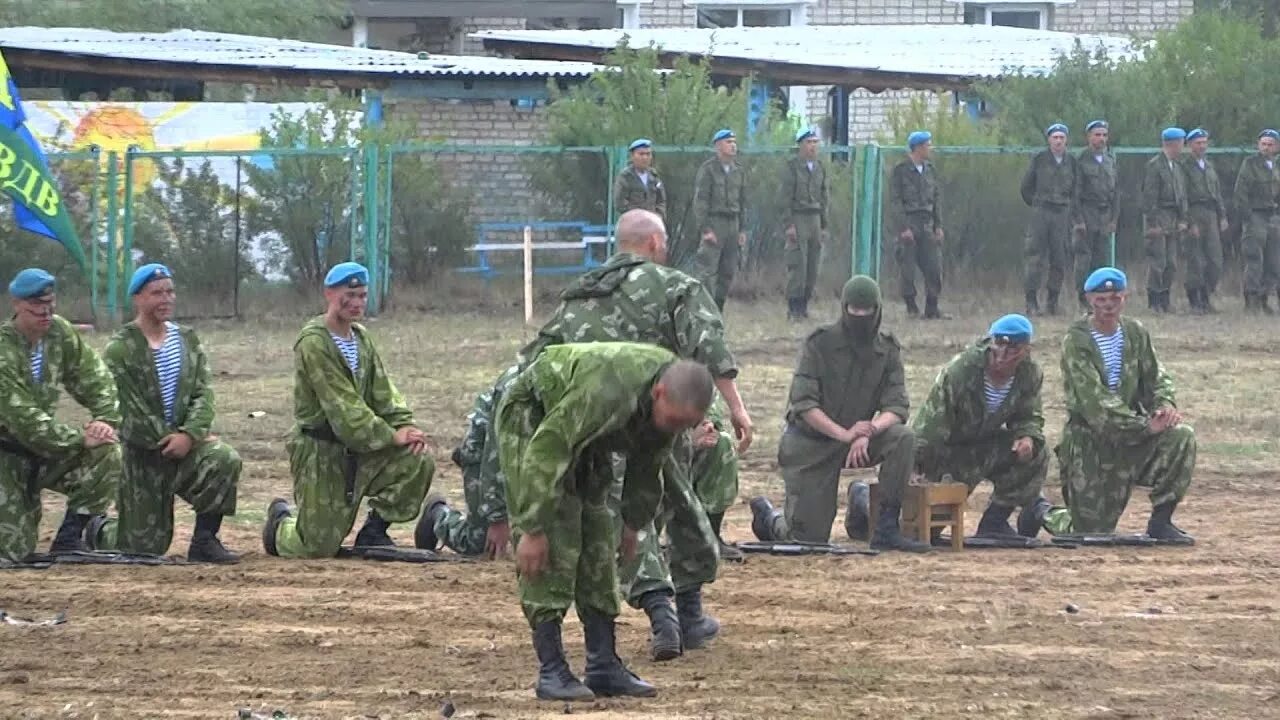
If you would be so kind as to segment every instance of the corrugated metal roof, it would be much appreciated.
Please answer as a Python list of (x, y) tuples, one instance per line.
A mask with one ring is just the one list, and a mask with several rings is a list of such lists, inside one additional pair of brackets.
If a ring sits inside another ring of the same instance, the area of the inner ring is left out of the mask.
[(586, 77), (601, 68), (589, 63), (468, 56), (431, 55), (423, 58), (417, 54), (251, 36), (188, 30), (178, 30), (162, 33), (129, 33), (80, 28), (15, 27), (0, 29), (0, 49), (16, 49), (132, 61), (228, 66), (266, 70), (310, 72), (334, 74), (380, 74), (422, 76), (469, 76)]
[(920, 25), (877, 25), (707, 29), (597, 30), (565, 30), (543, 31), (491, 30), (474, 33), (472, 37), (483, 39), (488, 47), (518, 51), (519, 47), (536, 45), (545, 48), (604, 50), (614, 48), (626, 36), (632, 47), (657, 46), (667, 53), (694, 55), (767, 64), (820, 67), (857, 72), (969, 78), (991, 78), (1011, 74), (1042, 74), (1051, 70), (1060, 54), (1070, 53), (1077, 42), (1090, 50), (1105, 48), (1114, 57), (1129, 57), (1139, 52), (1127, 38), (978, 25)]

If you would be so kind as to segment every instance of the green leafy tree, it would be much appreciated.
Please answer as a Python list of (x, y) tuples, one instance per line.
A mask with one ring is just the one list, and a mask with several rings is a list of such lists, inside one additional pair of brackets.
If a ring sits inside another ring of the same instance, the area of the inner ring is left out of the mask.
[(251, 0), (0, 0), (0, 26), (89, 27), (119, 31), (162, 32), (177, 28), (320, 41), (327, 40), (347, 15), (349, 3), (339, 0), (290, 0), (286, 2), (263, 2)]

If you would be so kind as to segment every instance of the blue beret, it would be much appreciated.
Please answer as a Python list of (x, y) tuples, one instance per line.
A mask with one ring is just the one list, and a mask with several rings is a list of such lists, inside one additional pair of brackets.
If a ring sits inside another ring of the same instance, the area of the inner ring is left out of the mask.
[(817, 134), (815, 129), (811, 127), (806, 127), (797, 132), (795, 138), (795, 142), (798, 143), (802, 142), (807, 139), (812, 137), (816, 138)]
[(1171, 141), (1184, 140), (1186, 137), (1186, 131), (1177, 127), (1169, 127), (1162, 131), (1161, 136), (1161, 140), (1165, 142)]
[(1278, 132), (1274, 129), (1265, 129), (1259, 133), (1258, 139), (1262, 139), (1264, 137), (1271, 137), (1269, 138), (1280, 140), (1280, 132)]
[(1068, 134), (1068, 129), (1066, 125), (1061, 123), (1054, 123), (1045, 129), (1045, 136), (1047, 137), (1055, 133), (1060, 132), (1064, 134)]
[(1191, 141), (1202, 137), (1206, 138), (1210, 137), (1207, 131), (1201, 128), (1195, 128), (1186, 134), (1186, 140)]
[(1089, 122), (1085, 127), (1085, 132), (1087, 133), (1097, 128), (1108, 129), (1109, 126), (1106, 120), (1098, 119)]
[(732, 139), (736, 137), (733, 131), (726, 128), (727, 129), (722, 129), (716, 132), (713, 137), (713, 143), (728, 139)]
[(19, 299), (30, 299), (42, 296), (53, 291), (56, 283), (55, 278), (45, 270), (37, 268), (28, 268), (18, 272), (9, 285), (9, 292), (12, 297)]
[(353, 262), (344, 262), (336, 265), (328, 272), (324, 280), (325, 287), (332, 288), (341, 286), (353, 288), (366, 286), (368, 282), (368, 271), (363, 265)]
[(1113, 267), (1102, 267), (1092, 272), (1085, 281), (1083, 288), (1085, 292), (1105, 292), (1125, 290), (1127, 285), (1127, 277), (1124, 272)]
[(929, 131), (919, 130), (909, 134), (907, 141), (907, 146), (910, 151), (919, 145), (931, 141), (932, 136)]
[(146, 285), (152, 281), (167, 278), (172, 278), (172, 273), (165, 265), (157, 263), (151, 263), (138, 268), (133, 274), (128, 287), (128, 294), (131, 296), (137, 295)]
[(634, 140), (629, 146), (627, 150), (632, 151), (643, 148), (650, 148), (654, 145), (651, 140), (644, 138)]
[(989, 334), (992, 338), (1020, 344), (1030, 342), (1033, 335), (1033, 327), (1031, 321), (1026, 317), (1020, 314), (1008, 314), (996, 320), (990, 327)]

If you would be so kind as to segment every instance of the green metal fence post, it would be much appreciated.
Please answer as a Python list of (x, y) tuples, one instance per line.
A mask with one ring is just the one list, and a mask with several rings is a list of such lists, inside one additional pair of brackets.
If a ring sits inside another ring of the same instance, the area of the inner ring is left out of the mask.
[(856, 274), (858, 241), (859, 237), (858, 226), (862, 213), (858, 205), (860, 183), (859, 182), (859, 175), (857, 171), (860, 155), (854, 146), (848, 145), (849, 157), (851, 203), (850, 234), (850, 249), (851, 275)]
[(877, 193), (879, 170), (879, 148), (873, 142), (863, 145), (864, 158), (861, 199), (858, 210), (858, 239), (855, 257), (854, 274), (870, 274), (873, 260), (872, 244), (875, 230), (874, 214), (874, 206), (878, 199)]
[(883, 208), (884, 176), (880, 148), (876, 145), (873, 160), (875, 183), (875, 200), (871, 209), (873, 226), (871, 251), (873, 260), (869, 275), (878, 281), (880, 280), (880, 270), (882, 261), (883, 239)]
[(364, 195), (363, 199), (364, 219), (364, 245), (365, 263), (370, 273), (369, 314), (377, 314), (379, 307), (379, 295), (382, 284), (378, 254), (377, 237), (378, 197), (378, 145), (368, 141), (363, 149), (364, 167)]
[[(125, 165), (124, 170), (122, 222), (121, 232), (122, 236), (123, 269), (122, 278), (131, 278), (134, 271), (133, 244), (134, 160), (133, 153), (135, 149), (131, 147), (126, 150), (123, 157)], [(123, 308), (127, 314), (132, 312), (132, 299), (126, 291), (123, 298)]]
[(117, 261), (116, 242), (118, 227), (118, 179), (117, 154), (112, 151), (107, 153), (107, 294), (106, 307), (110, 322), (114, 324), (117, 320), (117, 277), (119, 269)]
[(381, 299), (384, 304), (389, 294), (390, 283), (392, 278), (390, 264), (392, 236), (392, 218), (393, 208), (392, 201), (393, 193), (394, 161), (395, 153), (389, 148), (386, 153), (385, 166), (386, 179), (379, 222), (382, 229), (382, 249), (381, 253), (382, 267), (382, 286)]
[(93, 181), (89, 198), (90, 212), (89, 238), (90, 268), (91, 316), (96, 320), (99, 304), (99, 268), (98, 257), (100, 248), (99, 235), (100, 230), (99, 201), (98, 197), (101, 190), (102, 168), (100, 160), (100, 148), (95, 145), (90, 150), (93, 167)]

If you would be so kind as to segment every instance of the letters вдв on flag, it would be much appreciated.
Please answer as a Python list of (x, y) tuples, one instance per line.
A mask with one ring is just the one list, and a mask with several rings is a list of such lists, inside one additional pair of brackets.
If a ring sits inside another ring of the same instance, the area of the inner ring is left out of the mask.
[(2, 54), (0, 54), (0, 189), (13, 198), (16, 223), (18, 227), (50, 238), (60, 243), (84, 271), (87, 264), (74, 226), (60, 196), (57, 183), (50, 173), (43, 152), (25, 125), (25, 119), (16, 85), (12, 79)]

